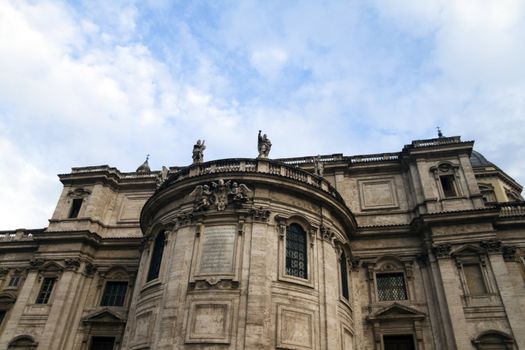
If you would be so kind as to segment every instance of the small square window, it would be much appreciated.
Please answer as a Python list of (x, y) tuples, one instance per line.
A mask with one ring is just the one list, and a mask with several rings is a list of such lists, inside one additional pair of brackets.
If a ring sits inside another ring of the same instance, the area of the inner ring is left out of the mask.
[(101, 306), (123, 306), (124, 304), (126, 294), (128, 285), (128, 282), (107, 281), (103, 296), (101, 302)]
[(408, 299), (404, 276), (404, 273), (382, 273), (380, 274), (376, 274), (377, 287), (378, 299), (381, 301), (406, 300)]
[(36, 300), (36, 304), (47, 304), (49, 301), (55, 282), (55, 277), (51, 278), (47, 277), (48, 278), (44, 278), (40, 291)]
[(83, 199), (81, 198), (76, 198), (74, 199), (73, 199), (71, 207), (68, 218), (77, 218), (79, 214), (82, 205)]
[(441, 177), (440, 175), (440, 180), (443, 191), (445, 198), (450, 197), (456, 197), (457, 195), (457, 191), (456, 191), (454, 175), (442, 175)]

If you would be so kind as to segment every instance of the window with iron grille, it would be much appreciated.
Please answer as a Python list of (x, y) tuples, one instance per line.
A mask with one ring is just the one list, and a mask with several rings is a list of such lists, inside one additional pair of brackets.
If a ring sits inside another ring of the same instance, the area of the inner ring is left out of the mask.
[(48, 278), (44, 278), (40, 291), (36, 300), (36, 304), (47, 304), (51, 295), (55, 282), (55, 277), (50, 277), (52, 278), (46, 277)]
[(341, 284), (341, 288), (342, 295), (345, 299), (349, 300), (349, 296), (348, 277), (348, 272), (347, 267), (346, 256), (344, 252), (341, 255), (339, 263), (340, 263)]
[(17, 287), (19, 284), (21, 277), (21, 275), (13, 275), (10, 280), (8, 286), (11, 287)]
[(93, 350), (113, 350), (114, 348), (115, 338), (113, 337), (92, 337), (91, 345), (90, 349)]
[(288, 275), (307, 279), (307, 239), (306, 234), (300, 225), (296, 224), (291, 224), (288, 228), (286, 236), (286, 274)]
[(128, 286), (128, 282), (107, 281), (101, 302), (101, 306), (123, 306)]
[(403, 273), (383, 273), (379, 274), (376, 274), (377, 290), (379, 300), (382, 301), (403, 300), (407, 300), (407, 294), (405, 282)]
[(148, 273), (147, 282), (158, 278), (162, 261), (162, 257), (164, 249), (165, 241), (165, 234), (162, 230), (157, 236), (155, 240), (149, 269)]

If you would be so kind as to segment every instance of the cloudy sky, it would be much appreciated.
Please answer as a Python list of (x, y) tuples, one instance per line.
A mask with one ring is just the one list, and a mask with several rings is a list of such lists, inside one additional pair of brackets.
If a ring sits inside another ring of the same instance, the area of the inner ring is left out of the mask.
[(191, 147), (197, 139), (206, 139), (205, 160), (232, 157), (256, 157), (256, 132), (262, 128), (273, 142), (272, 158), (335, 153), (350, 155), (400, 151), (410, 140), (435, 137), (438, 124), (447, 136), (461, 135), (464, 140), (476, 140), (475, 148), (518, 180), (525, 184), (525, 0), (273, 1), (73, 1), (0, 1), (0, 229), (45, 227), (62, 188), (56, 174), (69, 172), (71, 167), (106, 164), (131, 172), (149, 155), (153, 170), (165, 165), (185, 165), (191, 162)]

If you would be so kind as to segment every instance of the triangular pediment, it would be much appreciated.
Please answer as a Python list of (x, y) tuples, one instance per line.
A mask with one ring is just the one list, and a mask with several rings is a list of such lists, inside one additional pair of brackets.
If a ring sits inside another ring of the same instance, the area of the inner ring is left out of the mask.
[(368, 317), (369, 320), (381, 320), (404, 319), (421, 319), (427, 317), (424, 313), (417, 310), (408, 306), (397, 303), (394, 303), (384, 308), (379, 310)]
[(106, 308), (90, 314), (83, 318), (83, 322), (94, 323), (125, 323), (126, 321), (124, 317), (118, 313), (112, 310)]
[(461, 247), (453, 251), (451, 255), (456, 256), (476, 256), (480, 254), (481, 252), (481, 248), (469, 244)]

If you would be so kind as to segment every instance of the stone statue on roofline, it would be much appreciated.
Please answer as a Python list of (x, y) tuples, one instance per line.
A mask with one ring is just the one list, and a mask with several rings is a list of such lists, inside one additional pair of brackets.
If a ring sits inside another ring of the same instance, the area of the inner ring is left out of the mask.
[(193, 148), (192, 158), (193, 160), (193, 164), (203, 163), (203, 153), (206, 148), (204, 139), (201, 144), (201, 140), (197, 140), (197, 141)]
[(321, 177), (323, 176), (324, 169), (324, 165), (320, 158), (320, 155), (318, 155), (314, 157), (313, 156), (314, 170), (315, 175), (317, 175)]
[(258, 151), (259, 153), (258, 158), (268, 158), (269, 153), (272, 145), (266, 134), (265, 134), (261, 136), (261, 130), (259, 130), (258, 137)]

